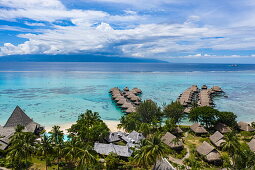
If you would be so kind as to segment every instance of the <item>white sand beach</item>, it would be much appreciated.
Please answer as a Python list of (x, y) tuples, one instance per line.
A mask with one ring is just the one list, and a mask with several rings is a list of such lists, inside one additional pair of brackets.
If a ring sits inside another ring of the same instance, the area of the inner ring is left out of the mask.
[[(117, 129), (117, 125), (121, 122), (120, 121), (108, 120), (103, 120), (106, 124), (110, 130), (111, 132), (115, 132), (120, 130), (121, 129)], [(76, 122), (71, 122), (69, 123), (59, 124), (61, 130), (66, 134), (67, 134), (67, 129), (68, 129)], [(47, 132), (51, 131), (52, 127), (53, 126), (45, 126), (45, 129)]]

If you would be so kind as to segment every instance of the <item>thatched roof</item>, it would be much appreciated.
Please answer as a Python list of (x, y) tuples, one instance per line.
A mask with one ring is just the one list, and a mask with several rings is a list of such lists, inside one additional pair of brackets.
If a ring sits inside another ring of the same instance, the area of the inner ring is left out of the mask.
[(128, 101), (126, 99), (122, 99), (118, 101), (117, 104), (122, 105)]
[(254, 152), (255, 152), (255, 138), (253, 138), (248, 144), (249, 148)]
[(176, 170), (176, 168), (175, 168), (170, 164), (166, 158), (162, 158), (161, 160), (158, 160), (153, 168), (153, 170)]
[(136, 91), (138, 93), (142, 93), (142, 90), (138, 88), (133, 88), (132, 90)]
[(191, 126), (190, 127), (192, 131), (198, 134), (203, 134), (208, 133), (206, 129), (201, 125), (197, 123), (196, 123)]
[(247, 131), (251, 131), (249, 132), (255, 131), (255, 129), (247, 123), (245, 122), (241, 122), (243, 121), (239, 122), (238, 121), (238, 126), (240, 130)]
[(218, 86), (213, 86), (211, 89), (212, 91), (217, 92), (223, 92), (223, 90)]
[(226, 125), (222, 123), (218, 123), (215, 127), (216, 130), (224, 134), (224, 133), (228, 133), (232, 131), (231, 128)]
[(136, 112), (136, 108), (134, 107), (130, 107), (124, 112), (129, 113), (131, 113)]
[(133, 97), (138, 97), (136, 95), (132, 93), (133, 94), (130, 94), (126, 97), (129, 99), (131, 99)]
[(175, 138), (177, 137), (172, 134), (168, 132), (163, 136), (161, 137), (161, 141), (165, 143), (167, 145), (172, 148), (178, 148), (183, 147), (183, 145), (182, 141), (179, 141), (176, 143), (172, 140), (177, 139)]
[(127, 91), (129, 91), (129, 89), (130, 88), (126, 87), (122, 90)]
[(133, 107), (133, 105), (131, 103), (127, 102), (126, 102), (120, 107), (122, 108), (126, 108)]
[(183, 133), (182, 129), (181, 128), (177, 126), (177, 127), (172, 130), (171, 133), (176, 134)]
[(117, 132), (110, 132), (109, 134), (105, 139), (106, 141), (110, 143), (115, 142), (121, 141), (122, 140), (121, 137), (125, 134), (123, 132), (119, 131)]
[(111, 153), (115, 153), (119, 156), (124, 157), (130, 157), (132, 155), (133, 151), (127, 146), (116, 145), (112, 144), (96, 143), (94, 145), (94, 150), (98, 153), (104, 155), (109, 155)]
[(204, 85), (200, 88), (203, 89), (207, 89), (207, 87), (208, 86)]
[(140, 101), (141, 100), (140, 97), (136, 96), (133, 96), (129, 99), (132, 101)]
[(190, 113), (190, 112), (192, 108), (193, 107), (188, 107), (184, 109), (184, 113)]
[(205, 141), (202, 144), (196, 148), (197, 152), (201, 155), (205, 156), (205, 159), (209, 161), (213, 161), (220, 160), (220, 155), (216, 149), (215, 151), (215, 148)]
[(225, 137), (218, 131), (217, 130), (214, 134), (209, 137), (210, 140), (215, 146), (220, 147), (222, 143), (226, 142), (225, 141), (223, 138)]
[(16, 106), (16, 107), (11, 115), (4, 126), (5, 127), (16, 127), (18, 125), (26, 126), (28, 124), (34, 121), (26, 115), (22, 109), (18, 106)]
[(128, 143), (138, 143), (143, 139), (145, 138), (142, 133), (139, 133), (135, 131), (132, 131), (131, 133), (126, 136), (122, 136), (122, 139)]
[(119, 96), (115, 98), (115, 101), (118, 101), (124, 99), (126, 98), (123, 96)]

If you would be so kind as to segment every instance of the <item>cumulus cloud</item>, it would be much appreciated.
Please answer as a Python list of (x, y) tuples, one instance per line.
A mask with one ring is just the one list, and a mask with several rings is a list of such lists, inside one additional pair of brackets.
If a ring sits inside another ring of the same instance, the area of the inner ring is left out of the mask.
[[(23, 43), (16, 45), (9, 43), (5, 43), (0, 49), (0, 56), (18, 54), (62, 54), (75, 53), (94, 52), (112, 50), (120, 52), (125, 56), (142, 57), (150, 57), (161, 56), (162, 58), (171, 56), (174, 53), (188, 53), (182, 58), (217, 57), (213, 55), (197, 53), (197, 49), (209, 48), (213, 50), (246, 50), (255, 49), (255, 27), (245, 24), (248, 20), (241, 22), (237, 21), (243, 25), (234, 24), (230, 24), (222, 26), (215, 24), (200, 24), (205, 18), (196, 12), (192, 12), (181, 21), (158, 22), (155, 16), (128, 9), (117, 14), (113, 14), (100, 10), (67, 9), (60, 0), (0, 0), (0, 6), (5, 7), (0, 9), (0, 19), (10, 21), (18, 22), (18, 19), (29, 19), (22, 23), (32, 27), (40, 26), (47, 27), (42, 30), (33, 30), (10, 26), (0, 26), (1, 30), (13, 30), (21, 32), (18, 37), (28, 39)], [(179, 3), (182, 1), (170, 0), (154, 0), (149, 3), (147, 1), (97, 0), (93, 1), (121, 3), (140, 6), (169, 4), (174, 3)], [(55, 23), (64, 20), (73, 23), (65, 26), (56, 25)], [(207, 13), (208, 18), (212, 17), (214, 9)], [(29, 33), (22, 34), (22, 30)], [(43, 23), (49, 23), (50, 27)]]

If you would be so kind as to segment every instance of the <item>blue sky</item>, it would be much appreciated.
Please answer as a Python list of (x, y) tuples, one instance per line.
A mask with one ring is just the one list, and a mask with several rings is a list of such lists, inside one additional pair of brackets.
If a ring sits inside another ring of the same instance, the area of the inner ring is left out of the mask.
[(144, 58), (151, 58), (175, 62), (226, 62), (255, 63), (255, 0), (191, 0), (88, 0), (0, 0), (0, 56), (23, 54), (75, 54), (108, 53), (114, 56)]

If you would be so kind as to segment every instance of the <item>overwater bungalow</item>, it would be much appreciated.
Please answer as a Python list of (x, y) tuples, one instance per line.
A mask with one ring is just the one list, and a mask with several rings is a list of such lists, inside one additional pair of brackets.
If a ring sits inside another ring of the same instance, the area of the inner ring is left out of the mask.
[(136, 91), (138, 93), (142, 93), (142, 90), (138, 88), (133, 88), (132, 90)]
[(120, 106), (122, 107), (120, 108), (126, 109), (130, 107), (134, 107), (130, 102), (126, 102)]
[(128, 115), (130, 113), (136, 112), (136, 108), (134, 107), (130, 107), (125, 111)]
[(221, 160), (221, 158), (219, 152), (211, 145), (205, 141), (204, 141), (201, 145), (196, 148), (197, 152), (201, 155), (209, 162), (217, 162)]
[(213, 93), (223, 93), (223, 89), (222, 91), (221, 87), (217, 86), (213, 86), (211, 89)]
[(255, 152), (255, 138), (254, 138), (248, 143), (247, 143), (250, 149), (254, 152)]
[(217, 130), (214, 134), (209, 137), (210, 141), (217, 147), (220, 147), (222, 143), (226, 142), (225, 141), (223, 138), (225, 137), (218, 131)]
[(117, 101), (125, 99), (125, 97), (123, 96), (118, 96), (113, 100)]
[(122, 105), (128, 101), (124, 98), (125, 99), (122, 99), (118, 101), (117, 102), (118, 105)]
[(251, 132), (255, 131), (255, 129), (249, 124), (245, 122), (240, 121), (239, 123), (238, 121), (238, 126), (240, 130), (245, 131)]
[(22, 109), (18, 106), (16, 106), (16, 107), (9, 118), (4, 126), (0, 126), (0, 136), (3, 138), (0, 138), (0, 144), (1, 144), (0, 148), (4, 150), (5, 149), (8, 147), (10, 141), (10, 137), (15, 133), (15, 128), (19, 125), (24, 126), (24, 132), (31, 132), (37, 135), (44, 129), (41, 125), (35, 122), (29, 117), (28, 117)]
[(129, 89), (130, 88), (126, 87), (122, 90), (127, 91), (129, 91)]
[(180, 140), (176, 142), (174, 141), (176, 138), (177, 137), (169, 132), (168, 132), (163, 136), (161, 137), (161, 141), (170, 147), (170, 148), (175, 149), (182, 149), (183, 147), (183, 142)]
[(230, 127), (222, 123), (218, 123), (215, 127), (215, 129), (223, 134), (228, 133), (232, 131)]
[(201, 88), (202, 90), (206, 90), (208, 87), (205, 85), (204, 84)]
[(203, 134), (207, 134), (208, 132), (203, 126), (197, 123), (195, 123), (191, 126), (190, 127), (191, 129), (194, 133), (199, 135)]

